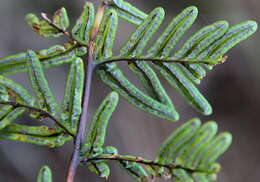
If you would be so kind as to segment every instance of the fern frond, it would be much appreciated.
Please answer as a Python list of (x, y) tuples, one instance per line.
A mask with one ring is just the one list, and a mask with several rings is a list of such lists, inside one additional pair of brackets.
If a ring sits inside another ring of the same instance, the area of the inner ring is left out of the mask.
[[(176, 53), (172, 55), (174, 49), (178, 42), (193, 23), (195, 21), (198, 11), (196, 7), (191, 6), (184, 10), (175, 18), (172, 21), (158, 39), (148, 51), (146, 57), (152, 57), (171, 58), (175, 60), (182, 59), (188, 60), (193, 59), (201, 60), (206, 58), (219, 58), (225, 54), (228, 50), (238, 43), (251, 35), (256, 31), (257, 27), (255, 22), (251, 21), (239, 24), (235, 26), (248, 31), (241, 31), (240, 33), (234, 41), (227, 41), (224, 50), (218, 53), (218, 56), (209, 55), (208, 53), (211, 46), (219, 49), (216, 45), (226, 41), (224, 41), (227, 37), (232, 36), (231, 34), (233, 27), (228, 30), (228, 23), (224, 21), (220, 21), (208, 26), (204, 27), (188, 39), (184, 44), (181, 49), (175, 51)], [(203, 114), (208, 115), (212, 113), (212, 108), (208, 102), (192, 82), (199, 83), (206, 73), (202, 65), (198, 64), (172, 63), (154, 62), (155, 67), (159, 70), (164, 78), (185, 97), (188, 102), (195, 108)], [(129, 16), (135, 14), (131, 9), (129, 3), (122, 1), (111, 1), (111, 6), (118, 10), (122, 6)], [(144, 87), (147, 88), (147, 79), (144, 73), (140, 71), (139, 76), (140, 80), (144, 83)], [(146, 16), (141, 23), (136, 21), (132, 23), (139, 25), (136, 32), (136, 35), (148, 18)], [(143, 47), (142, 46), (147, 41), (139, 41), (142, 43), (135, 45), (140, 47), (142, 49), (136, 49), (141, 52)], [(144, 37), (147, 33), (149, 35), (150, 31), (145, 32), (145, 34), (140, 34)], [(133, 57), (137, 57), (141, 55), (133, 55)], [(134, 64), (130, 64), (131, 67)], [(134, 38), (135, 33), (133, 35)]]
[(139, 25), (146, 17), (147, 19), (147, 14), (143, 12), (129, 3), (123, 0), (110, 0), (110, 7), (114, 8), (118, 13), (119, 16), (125, 20), (131, 23)]
[[(144, 51), (147, 47), (148, 42), (159, 27), (164, 17), (164, 12), (162, 8), (158, 8), (152, 11), (149, 15), (136, 8), (132, 5), (122, 0), (110, 0), (107, 5), (108, 8), (104, 14), (95, 42), (95, 49), (93, 53), (97, 63), (117, 57), (122, 59), (127, 58), (129, 63), (130, 70), (138, 77), (147, 92), (143, 92), (128, 80), (123, 73), (115, 63), (103, 65), (97, 68), (97, 73), (103, 81), (103, 82), (123, 96), (127, 101), (146, 112), (171, 121), (175, 121), (179, 119), (178, 113), (175, 109), (171, 100), (165, 91), (153, 69), (150, 64), (144, 61), (131, 61), (129, 58), (137, 59), (142, 57), (161, 60), (161, 62), (151, 60), (152, 64), (170, 84), (173, 87), (182, 94), (189, 104), (205, 115), (209, 115), (213, 112), (211, 106), (203, 95), (195, 85), (206, 75), (205, 67), (211, 68), (212, 67), (201, 63), (191, 63), (200, 60), (216, 60), (218, 63), (227, 51), (241, 41), (252, 35), (258, 27), (254, 21), (247, 21), (229, 28), (227, 21), (219, 21), (204, 27), (189, 38), (182, 46), (179, 50), (175, 50), (177, 44), (196, 19), (198, 12), (197, 8), (192, 6), (185, 9), (173, 19), (162, 34), (153, 44), (146, 53)], [(80, 44), (69, 43), (64, 46), (52, 47), (46, 50), (41, 50), (37, 55), (41, 63), (43, 69), (53, 66), (76, 61), (79, 57), (84, 56), (87, 52), (87, 48), (79, 45), (88, 43), (94, 22), (94, 8), (92, 3), (87, 2), (81, 15), (76, 24), (72, 29), (73, 38)], [(113, 56), (113, 43), (116, 33), (118, 21), (117, 15), (122, 18), (138, 26), (136, 30), (121, 49), (119, 56)], [(0, 59), (0, 73), (6, 74), (23, 71), (29, 71), (26, 65), (27, 59), (26, 53), (21, 53), (16, 55), (5, 57)], [(55, 14), (53, 20), (49, 20), (46, 16), (43, 21), (38, 20), (32, 15), (28, 16), (30, 25), (34, 22), (45, 25), (48, 21), (50, 27), (53, 24), (61, 30), (68, 27), (68, 21), (65, 9), (60, 9)], [(168, 59), (177, 60), (186, 60), (188, 63), (168, 63), (163, 61)], [(61, 22), (62, 18), (65, 23), (63, 27), (56, 22)]]
[(164, 164), (174, 164), (183, 168), (181, 169), (173, 169), (172, 171), (177, 181), (184, 182), (189, 181), (193, 181), (193, 174), (198, 178), (206, 178), (206, 176), (211, 174), (215, 174), (219, 172), (219, 165), (215, 162), (219, 157), (222, 154), (228, 149), (231, 143), (232, 139), (231, 133), (223, 132), (216, 136), (217, 130), (217, 124), (212, 121), (206, 123), (202, 125), (201, 124), (199, 119), (192, 119), (184, 124), (170, 135), (163, 144), (160, 149), (157, 155), (156, 162)]

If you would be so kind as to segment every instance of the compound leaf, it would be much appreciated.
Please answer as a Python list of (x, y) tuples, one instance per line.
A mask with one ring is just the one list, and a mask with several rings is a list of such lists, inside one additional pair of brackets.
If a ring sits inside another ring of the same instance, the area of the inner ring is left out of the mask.
[(217, 136), (214, 135), (217, 133), (217, 124), (212, 121), (206, 123), (200, 126), (200, 121), (197, 119), (192, 119), (184, 124), (176, 130), (166, 139), (158, 153), (156, 161), (162, 164), (172, 164), (176, 165), (180, 167), (180, 169), (173, 169), (172, 171), (175, 181), (184, 182), (189, 181), (193, 182), (194, 181), (213, 181), (216, 177), (216, 173), (218, 173), (221, 167), (216, 162), (220, 155), (224, 153), (228, 149), (230, 145), (232, 140), (232, 135), (226, 132), (221, 133)]
[(129, 3), (123, 0), (110, 0), (110, 7), (114, 8), (118, 13), (119, 16), (125, 20), (129, 22), (137, 25), (141, 24), (144, 19), (147, 18), (148, 15), (145, 13), (141, 11)]

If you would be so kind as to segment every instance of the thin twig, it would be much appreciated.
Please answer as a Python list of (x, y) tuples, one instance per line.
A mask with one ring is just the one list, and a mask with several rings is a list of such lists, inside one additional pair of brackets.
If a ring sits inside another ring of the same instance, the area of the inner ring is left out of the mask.
[(75, 138), (74, 134), (69, 131), (63, 124), (59, 122), (56, 118), (46, 111), (41, 109), (26, 105), (15, 102), (0, 102), (0, 105), (10, 105), (16, 108), (23, 107), (21, 108), (25, 108), (29, 110), (39, 112), (40, 114), (41, 115), (49, 118), (55, 122), (53, 123), (55, 123), (61, 128), (68, 134), (74, 138)]
[(62, 29), (53, 23), (51, 19), (49, 18), (48, 18), (47, 14), (42, 12), (41, 15), (44, 20), (48, 22), (48, 24), (58, 31), (58, 32), (63, 34), (68, 37), (68, 39), (76, 44), (78, 44), (80, 46), (87, 46), (87, 44), (77, 39), (69, 32), (63, 29)]
[(138, 58), (132, 57), (118, 58), (114, 58), (107, 60), (104, 61), (96, 64), (95, 66), (96, 68), (102, 65), (109, 64), (107, 63), (120, 62), (129, 62), (127, 63), (131, 64), (131, 62), (136, 62), (138, 61), (143, 62), (141, 61), (148, 62), (158, 62), (173, 63), (177, 63), (194, 64), (199, 64), (201, 63), (210, 65), (214, 65), (225, 62), (228, 57), (226, 56), (224, 56), (216, 61), (216, 63), (210, 63), (209, 61), (205, 60), (193, 60), (195, 61), (189, 60), (177, 60), (153, 58)]
[(89, 61), (87, 65), (85, 62), (85, 67), (87, 74), (85, 80), (84, 88), (83, 103), (83, 107), (82, 105), (83, 111), (80, 118), (80, 119), (77, 133), (74, 146), (74, 151), (72, 155), (68, 170), (66, 182), (73, 182), (76, 172), (78, 166), (80, 162), (80, 151), (81, 145), (83, 142), (85, 134), (86, 124), (88, 115), (88, 111), (90, 94), (91, 85), (93, 73), (93, 67)]
[(141, 164), (153, 166), (162, 167), (166, 168), (170, 170), (178, 168), (180, 168), (180, 166), (170, 165), (165, 164), (161, 164), (151, 160), (149, 160), (139, 157), (134, 158), (116, 154), (117, 155), (106, 156), (96, 157), (83, 159), (82, 161), (83, 163), (87, 163), (92, 161), (105, 160), (110, 160), (121, 161), (136, 162)]
[(115, 155), (107, 156), (96, 157), (90, 158), (86, 158), (81, 161), (81, 162), (85, 164), (86, 163), (94, 161), (103, 160), (123, 161), (134, 162), (139, 163), (145, 165), (161, 167), (168, 169), (170, 171), (174, 169), (183, 169), (189, 172), (200, 172), (213, 173), (210, 171), (206, 171), (196, 170), (181, 166), (182, 165), (166, 164), (162, 164), (152, 160), (148, 160), (141, 157), (130, 157), (122, 155), (116, 154)]
[(84, 140), (85, 136), (86, 124), (87, 124), (88, 112), (90, 96), (91, 86), (93, 74), (95, 67), (93, 54), (95, 46), (95, 40), (97, 36), (102, 18), (103, 18), (104, 12), (108, 4), (104, 2), (103, 2), (100, 6), (97, 12), (93, 28), (92, 29), (91, 36), (90, 40), (88, 44), (88, 52), (87, 57), (84, 61), (85, 75), (85, 80), (83, 94), (83, 99), (82, 108), (83, 110), (81, 114), (75, 141), (74, 147), (74, 151), (72, 155), (67, 174), (66, 182), (73, 182), (76, 174), (77, 168), (81, 161), (80, 154), (80, 149)]

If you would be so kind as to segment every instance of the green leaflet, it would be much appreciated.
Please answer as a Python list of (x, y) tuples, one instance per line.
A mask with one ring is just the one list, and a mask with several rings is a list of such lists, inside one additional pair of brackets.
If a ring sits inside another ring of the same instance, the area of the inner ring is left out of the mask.
[(202, 173), (196, 173), (192, 174), (193, 177), (195, 182), (209, 182), (209, 180), (208, 180), (206, 175)]
[(24, 61), (28, 59), (27, 58), (26, 53), (19, 53), (17, 54), (8, 56), (0, 58), (0, 66), (2, 67), (7, 66), (5, 67), (20, 63), (21, 62), (26, 62)]
[(165, 14), (164, 10), (161, 8), (157, 8), (153, 10), (146, 19), (145, 18), (142, 24), (138, 26), (137, 30), (132, 34), (126, 44), (121, 48), (120, 55), (123, 56), (132, 56), (134, 57), (139, 56), (141, 55), (149, 40), (159, 27), (161, 24)]
[(105, 146), (107, 147), (103, 147), (103, 153), (106, 154), (110, 155), (114, 155), (118, 154), (118, 152), (117, 148), (116, 148), (112, 146)]
[(54, 27), (50, 26), (48, 22), (44, 20), (39, 20), (39, 18), (34, 14), (27, 14), (25, 18), (25, 19), (27, 23), (33, 30), (35, 32), (40, 35), (44, 37), (54, 37), (54, 38), (62, 36), (63, 34), (56, 29)]
[(107, 179), (109, 177), (110, 173), (110, 169), (109, 167), (105, 162), (101, 161), (97, 161), (95, 162), (90, 162), (92, 163), (88, 165), (88, 167), (90, 170), (98, 175), (99, 175), (99, 177), (105, 178)]
[(8, 90), (8, 91), (13, 98), (14, 96), (15, 101), (21, 103), (21, 104), (25, 104), (31, 106), (33, 106), (35, 102), (35, 98), (32, 97), (27, 90), (20, 85), (10, 79), (0, 75), (0, 85)]
[[(217, 174), (209, 174), (207, 175), (206, 176), (207, 180), (210, 182), (211, 182), (217, 181)], [(195, 177), (194, 176), (194, 178), (195, 178)]]
[(79, 57), (77, 60), (72, 63), (70, 69), (66, 85), (65, 92), (62, 105), (61, 108), (60, 121), (64, 123), (64, 124), (72, 133), (76, 133), (77, 131), (78, 122), (82, 111), (82, 105), (81, 107), (83, 91), (84, 83), (84, 67), (83, 62)]
[(121, 161), (119, 161), (119, 163), (122, 169), (123, 169), (131, 176), (137, 181), (140, 182), (145, 182), (149, 181), (150, 178), (148, 174), (142, 166), (142, 165), (139, 164), (135, 162)]
[(38, 174), (37, 181), (38, 182), (52, 182), (52, 174), (51, 169), (47, 166), (43, 166), (40, 170)]
[[(59, 45), (56, 45), (51, 47), (50, 48), (39, 51), (38, 55), (41, 62), (43, 68), (46, 69), (50, 67), (72, 62), (76, 60), (78, 56), (82, 56), (86, 54), (87, 50), (85, 47), (71, 48), (69, 48), (63, 47)], [(9, 74), (19, 72), (24, 72), (28, 71), (27, 60), (28, 62), (28, 56), (24, 53), (17, 53), (19, 54), (4, 57), (0, 59), (0, 73), (1, 75), (5, 74)]]
[(141, 11), (135, 7), (133, 6), (129, 3), (123, 0), (110, 0), (110, 7), (114, 8), (117, 12), (120, 17), (129, 22), (137, 25), (141, 24), (144, 19), (147, 18), (147, 14)]
[[(8, 94), (8, 96), (6, 96), (6, 99), (8, 99), (10, 95), (15, 101), (16, 102), (30, 106), (33, 106), (35, 102), (35, 99), (31, 96), (27, 90), (20, 85), (9, 79), (5, 77), (0, 75), (0, 85), (2, 89), (5, 89), (5, 94)], [(0, 113), (0, 129), (2, 129), (9, 125), (12, 122), (26, 111), (25, 110), (24, 108), (14, 108), (13, 106), (3, 105), (5, 106), (1, 106)], [(9, 100), (4, 100), (7, 101)]]
[(172, 172), (172, 173), (174, 177), (173, 179), (175, 179), (172, 181), (177, 182), (194, 182), (194, 181), (190, 175), (189, 173), (182, 169), (174, 169)]
[[(179, 50), (175, 53), (173, 58), (178, 60), (179, 59), (186, 60), (195, 59), (198, 55), (215, 41), (225, 34), (228, 29), (228, 23), (225, 21), (219, 21), (204, 27), (190, 37)], [(190, 73), (193, 76), (189, 77), (193, 82), (193, 77), (195, 77), (195, 79), (202, 79), (206, 74), (206, 72), (203, 67), (199, 64), (179, 64), (188, 76)]]
[(196, 172), (192, 173), (186, 171), (182, 169), (175, 169), (172, 171), (173, 175), (173, 182), (211, 182), (216, 181), (216, 175), (214, 174), (209, 174)]
[(118, 94), (115, 92), (111, 92), (103, 101), (101, 104), (98, 108), (90, 124), (85, 141), (85, 142), (82, 149), (83, 154), (85, 157), (89, 157), (89, 155), (92, 155), (96, 153), (101, 153), (98, 151), (102, 150), (102, 147), (105, 141), (106, 131), (108, 124), (112, 114), (116, 108), (119, 98)]
[(60, 134), (56, 136), (48, 136), (44, 137), (42, 136), (26, 135), (28, 134), (13, 133), (2, 131), (0, 131), (0, 139), (11, 140), (23, 142), (30, 143), (38, 145), (47, 146), (52, 148), (57, 147), (59, 147), (65, 144), (65, 142), (66, 142), (72, 139), (72, 137), (67, 135), (61, 134)]
[(55, 129), (47, 127), (48, 126), (28, 126), (19, 124), (11, 123), (11, 124), (7, 126), (2, 130), (9, 133), (16, 133), (28, 135), (43, 136), (50, 136), (58, 133), (57, 132)]
[(35, 52), (34, 52), (30, 50), (27, 52), (28, 60), (28, 66), (30, 79), (33, 87), (33, 89), (38, 99), (37, 102), (38, 100), (39, 107), (49, 112), (50, 112), (54, 117), (57, 112), (58, 106), (55, 98), (50, 88), (46, 79), (40, 62)]
[[(112, 63), (113, 64), (107, 64), (98, 68), (97, 72), (103, 82), (107, 84), (110, 87), (115, 90), (123, 96), (126, 100), (134, 105), (139, 108), (149, 113), (168, 120), (174, 121), (178, 120), (178, 114), (175, 110), (169, 109), (169, 106), (162, 104), (156, 100), (148, 96), (141, 91), (132, 84), (123, 74), (116, 64)], [(105, 58), (111, 57), (112, 55), (113, 38), (114, 38), (117, 21), (116, 14), (111, 10), (109, 11), (113, 12), (105, 16), (106, 17), (110, 15), (113, 22), (102, 23), (97, 37), (98, 49), (97, 49), (99, 53), (100, 57)], [(155, 74), (151, 73), (151, 77), (155, 78)], [(162, 90), (161, 88), (157, 88), (157, 90)], [(160, 93), (161, 95), (165, 95), (164, 93)], [(97, 61), (103, 61), (98, 59), (97, 59)], [(114, 24), (114, 27), (110, 26)], [(154, 82), (158, 83), (156, 80)], [(102, 36), (99, 35), (104, 35)]]
[(14, 109), (7, 114), (2, 118), (1, 117), (0, 124), (0, 130), (6, 127), (7, 126), (18, 117), (24, 113), (25, 111), (25, 109), (21, 108), (16, 108)]
[(157, 155), (156, 160), (158, 162), (163, 164), (167, 163), (171, 163), (176, 156), (178, 152), (185, 144), (187, 142), (192, 138), (199, 128), (201, 124), (200, 120), (196, 118), (193, 119), (187, 122), (180, 127), (171, 134), (165, 141), (160, 148)]
[(200, 159), (199, 166), (199, 168), (203, 169), (206, 168), (216, 160), (218, 159), (220, 155), (224, 153), (229, 147), (230, 146), (232, 141), (232, 137), (230, 133), (221, 133), (213, 140), (212, 140), (210, 144), (204, 147), (200, 154), (199, 154), (197, 159)]
[(5, 106), (1, 106), (0, 113), (0, 119), (2, 119), (9, 113), (13, 110), (13, 106), (7, 105), (3, 105)]
[(4, 86), (0, 85), (0, 101), (1, 101), (5, 102), (9, 100), (9, 95), (8, 91)]
[[(56, 45), (52, 46), (46, 49), (40, 50), (37, 55), (40, 56), (38, 57), (43, 59), (47, 57), (52, 57), (63, 53), (67, 51), (67, 49), (63, 46), (59, 45)], [(25, 55), (24, 60), (28, 59), (27, 58)], [(12, 61), (13, 63), (13, 60)]]
[(222, 56), (230, 49), (240, 42), (246, 39), (254, 33), (257, 29), (257, 23), (254, 21), (246, 21), (231, 27), (228, 30), (223, 36), (212, 44), (204, 51), (198, 56), (198, 59), (201, 59), (205, 57), (217, 58)]
[(116, 10), (110, 9), (106, 11), (102, 19), (97, 36), (95, 42), (95, 47), (94, 56), (97, 60), (97, 62), (102, 61), (102, 59), (107, 58), (112, 56), (113, 49), (113, 45), (117, 29), (118, 23), (118, 18)]
[(54, 13), (53, 20), (53, 24), (60, 28), (60, 29), (65, 30), (69, 27), (70, 24), (66, 9), (64, 7), (60, 9), (59, 9)]
[(94, 21), (94, 12), (95, 12), (93, 4), (90, 2), (86, 2), (84, 6), (83, 12), (82, 12), (81, 16), (80, 16), (72, 30), (72, 33), (75, 38), (80, 41), (84, 43), (88, 43), (90, 38), (90, 34)]

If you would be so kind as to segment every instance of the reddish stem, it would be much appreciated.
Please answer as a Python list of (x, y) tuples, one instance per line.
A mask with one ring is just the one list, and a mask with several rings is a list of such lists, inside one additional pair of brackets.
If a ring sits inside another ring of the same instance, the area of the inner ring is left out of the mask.
[(84, 91), (83, 98), (83, 104), (82, 106), (83, 110), (80, 119), (77, 133), (75, 143), (74, 151), (72, 155), (68, 170), (66, 182), (73, 182), (76, 172), (78, 166), (80, 162), (80, 152), (81, 144), (83, 143), (85, 135), (86, 126), (88, 114), (89, 102), (90, 97), (91, 85), (93, 74), (94, 69), (93, 58), (93, 44), (90, 44), (89, 49), (89, 51), (87, 59), (84, 63), (86, 72), (85, 77)]

